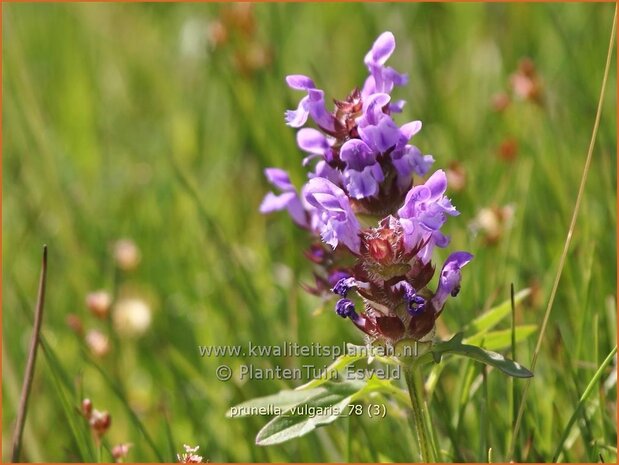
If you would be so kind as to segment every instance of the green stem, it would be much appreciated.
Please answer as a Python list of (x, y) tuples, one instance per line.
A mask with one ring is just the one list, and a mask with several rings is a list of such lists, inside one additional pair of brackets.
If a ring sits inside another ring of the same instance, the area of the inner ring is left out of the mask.
[(102, 463), (102, 444), (100, 440), (98, 438), (95, 440), (97, 453), (96, 462), (98, 463)]
[(415, 433), (417, 437), (422, 462), (431, 463), (434, 461), (429, 445), (429, 433), (424, 418), (424, 404), (423, 385), (421, 371), (412, 367), (405, 368), (405, 375), (411, 401), (413, 420), (415, 427)]

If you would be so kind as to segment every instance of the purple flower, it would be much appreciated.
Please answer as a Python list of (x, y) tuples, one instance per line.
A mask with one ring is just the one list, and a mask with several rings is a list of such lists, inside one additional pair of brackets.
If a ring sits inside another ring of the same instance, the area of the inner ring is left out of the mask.
[(319, 177), (320, 178), (324, 178), (330, 181), (334, 184), (338, 186), (342, 185), (342, 175), (340, 171), (335, 168), (331, 167), (326, 161), (322, 160), (316, 164), (314, 172), (307, 173), (310, 179)]
[(267, 193), (262, 202), (259, 209), (262, 214), (286, 209), (297, 224), (303, 227), (308, 227), (307, 213), (296, 190), (292, 184), (288, 175), (285, 171), (277, 168), (267, 168), (264, 172), (269, 182), (283, 192), (278, 195), (271, 192)]
[(366, 55), (364, 61), (371, 75), (367, 78), (362, 91), (362, 95), (365, 96), (378, 92), (390, 93), (394, 86), (401, 86), (407, 83), (407, 76), (399, 73), (390, 67), (383, 66), (395, 49), (395, 38), (391, 32), (384, 32), (375, 41), (371, 49)]
[(406, 189), (410, 185), (412, 173), (421, 176), (425, 176), (434, 162), (433, 155), (423, 155), (417, 147), (410, 145), (406, 145), (403, 149), (392, 152), (391, 157), (392, 164), (396, 171), (398, 186), (401, 189)]
[(390, 95), (383, 93), (378, 93), (370, 96), (368, 100), (364, 103), (364, 112), (362, 117), (358, 121), (358, 131), (361, 138), (371, 149), (379, 153), (383, 153), (392, 147), (395, 146), (402, 136), (400, 130), (390, 116), (383, 112), (383, 108), (390, 102)]
[(398, 211), (400, 222), (404, 231), (404, 245), (409, 250), (420, 244), (425, 244), (419, 253), (419, 257), (424, 264), (430, 260), (432, 251), (434, 246), (445, 247), (450, 240), (439, 231), (446, 220), (447, 215), (458, 215), (459, 213), (444, 194), (447, 187), (447, 180), (444, 170), (438, 170), (422, 185), (415, 186), (408, 192), (404, 204)]
[(399, 290), (403, 292), (404, 298), (407, 304), (407, 309), (408, 313), (412, 316), (416, 316), (420, 314), (425, 310), (426, 304), (426, 299), (419, 295), (418, 295), (416, 291), (411, 284), (406, 281), (401, 281), (392, 287), (395, 290)]
[(378, 194), (379, 188), (379, 183), (384, 180), (384, 175), (380, 166), (376, 161), (376, 155), (370, 147), (360, 139), (353, 139), (344, 143), (340, 151), (340, 159), (346, 163), (347, 168), (344, 172), (344, 179), (346, 188), (350, 196), (357, 199), (374, 196)]
[(376, 154), (364, 141), (357, 139), (352, 139), (345, 142), (340, 149), (340, 159), (346, 163), (347, 167), (357, 170), (360, 170), (375, 163), (376, 161)]
[(400, 131), (402, 135), (402, 142), (406, 143), (415, 135), (421, 130), (422, 126), (422, 122), (417, 120), (418, 121), (413, 121), (405, 124), (400, 127)]
[(323, 91), (315, 87), (314, 83), (309, 77), (301, 75), (290, 75), (285, 78), (289, 86), (294, 89), (307, 91), (307, 96), (301, 99), (296, 110), (286, 110), (285, 117), (286, 122), (289, 126), (297, 128), (303, 126), (310, 115), (318, 126), (328, 131), (334, 131), (334, 118), (326, 109)]
[(354, 305), (352, 301), (348, 299), (343, 298), (338, 301), (335, 308), (337, 314), (343, 318), (349, 318), (353, 321), (359, 320), (359, 315), (356, 313)]
[(440, 312), (450, 294), (453, 298), (457, 295), (460, 289), (461, 275), (461, 268), (472, 260), (473, 255), (467, 252), (459, 251), (451, 254), (445, 262), (441, 271), (440, 275), (438, 288), (432, 300), (432, 304), (436, 312)]
[(346, 278), (350, 277), (350, 273), (347, 272), (342, 270), (336, 270), (331, 272), (327, 278), (329, 285), (333, 287), (336, 286), (339, 281)]
[(366, 167), (361, 171), (351, 169), (344, 171), (344, 176), (346, 187), (350, 196), (356, 199), (362, 199), (368, 197), (373, 197), (377, 195), (379, 191), (379, 184), (384, 180), (384, 176), (379, 164), (377, 163)]
[(304, 189), (303, 195), (309, 205), (315, 208), (315, 217), (316, 226), (319, 231), (324, 242), (335, 248), (341, 242), (356, 254), (360, 252), (360, 225), (351, 208), (349, 200), (344, 191), (328, 180), (323, 178), (316, 177), (309, 180)]
[(327, 162), (331, 158), (330, 154), (331, 150), (331, 145), (328, 138), (320, 132), (311, 128), (302, 128), (297, 133), (297, 144), (301, 149), (310, 154), (303, 159), (302, 165), (306, 167), (310, 160), (317, 157), (323, 157)]
[(334, 293), (339, 295), (343, 297), (346, 297), (350, 289), (356, 287), (356, 279), (352, 277), (348, 276), (339, 280), (335, 285), (332, 290)]
[(388, 108), (391, 113), (401, 113), (407, 101), (403, 100), (397, 100), (397, 101), (390, 103)]

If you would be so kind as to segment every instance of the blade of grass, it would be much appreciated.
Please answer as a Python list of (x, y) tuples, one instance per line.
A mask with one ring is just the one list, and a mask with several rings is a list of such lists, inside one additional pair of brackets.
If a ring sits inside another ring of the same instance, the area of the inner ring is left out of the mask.
[[(511, 303), (511, 355), (513, 360), (517, 360), (516, 345), (516, 309), (514, 285), (515, 284), (511, 283), (510, 291)], [(516, 427), (517, 417), (518, 393), (516, 379), (512, 378), (511, 380), (512, 392), (512, 431), (514, 431)], [(521, 455), (518, 441), (516, 437), (511, 437), (515, 444), (514, 447), (515, 448), (514, 452), (518, 461)]]
[(33, 380), (37, 354), (39, 345), (45, 299), (45, 295), (47, 272), (47, 247), (45, 244), (43, 248), (41, 270), (38, 289), (37, 301), (35, 309), (35, 315), (33, 331), (31, 338), (23, 385), (20, 400), (12, 443), (12, 447), (11, 462), (18, 462), (20, 453), (22, 438), (27, 412), (28, 402)]
[(580, 398), (575, 410), (569, 420), (562, 434), (552, 459), (553, 462), (557, 462), (562, 452), (564, 443), (568, 436), (574, 423), (575, 422), (584, 406), (585, 402), (595, 387), (595, 386), (600, 379), (605, 368), (612, 362), (614, 357), (617, 352), (617, 346), (615, 346), (607, 356), (591, 379)]
[(155, 442), (150, 435), (144, 425), (129, 404), (129, 402), (119, 387), (104, 370), (85, 353), (84, 356), (85, 361), (99, 372), (102, 377), (116, 395), (119, 400), (123, 403), (132, 422), (140, 431), (160, 462), (164, 462), (165, 461)]
[[(572, 239), (582, 200), (591, 162), (600, 122), (603, 102), (606, 90), (612, 57), (612, 52), (615, 40), (617, 16), (617, 7), (616, 5), (613, 19), (606, 62), (595, 119), (584, 168), (569, 228), (560, 259), (558, 268), (545, 312), (537, 342), (533, 354), (530, 369), (533, 373), (535, 368), (556, 294)], [(528, 392), (532, 379), (528, 379), (524, 387), (507, 457), (508, 461), (512, 460), (517, 437), (524, 412)]]
[(434, 457), (437, 462), (441, 462), (443, 461), (438, 444), (438, 443), (430, 412), (430, 407), (427, 402), (425, 402), (424, 417), (424, 421), (426, 422), (426, 426), (429, 432), (429, 437), (430, 443)]
[(449, 406), (447, 399), (447, 396), (439, 384), (436, 391), (436, 400), (435, 404), (437, 413), (440, 415), (442, 424), (446, 431), (447, 436), (451, 444), (453, 453), (451, 454), (454, 462), (466, 462), (460, 451), (458, 437), (450, 417)]
[(85, 427), (86, 423), (83, 417), (79, 413), (78, 409), (79, 401), (75, 394), (74, 390), (69, 377), (59, 360), (57, 355), (46, 341), (44, 337), (41, 337), (41, 347), (52, 377), (56, 393), (62, 406), (62, 410), (64, 414), (77, 446), (80, 460), (92, 463), (95, 459), (95, 453), (92, 441), (88, 431)]
[[(578, 426), (583, 442), (588, 445), (594, 443), (594, 438), (589, 417), (586, 411), (583, 411), (583, 415), (582, 417), (584, 421), (578, 422)], [(573, 402), (577, 404), (579, 403), (578, 393), (581, 392), (581, 389), (577, 374), (572, 362), (568, 359), (566, 364), (567, 370), (572, 379), (572, 381), (574, 388), (572, 392), (573, 398)], [(591, 455), (589, 455), (588, 460), (591, 460)]]
[(379, 457), (375, 447), (372, 440), (372, 437), (365, 426), (363, 421), (358, 422), (358, 423), (362, 432), (365, 437), (364, 445), (367, 449), (369, 453), (371, 461), (375, 462), (379, 462)]
[[(596, 312), (593, 317), (594, 339), (593, 345), (594, 353), (594, 360), (596, 364), (599, 363), (599, 316)], [(598, 411), (600, 414), (600, 418), (601, 438), (607, 438), (606, 430), (604, 410), (603, 406), (605, 405), (605, 398), (604, 389), (598, 390), (599, 398), (599, 403), (600, 407)]]
[(487, 366), (482, 366), (482, 377), (483, 397), (480, 403), (480, 439), (479, 462), (482, 462), (486, 457), (489, 441), (489, 404), (490, 406), (489, 397), (489, 390), (487, 376)]
[(176, 455), (176, 443), (173, 434), (171, 426), (171, 421), (167, 402), (164, 402), (161, 408), (164, 421), (166, 439), (168, 444), (168, 452), (170, 461), (173, 462), (177, 460)]

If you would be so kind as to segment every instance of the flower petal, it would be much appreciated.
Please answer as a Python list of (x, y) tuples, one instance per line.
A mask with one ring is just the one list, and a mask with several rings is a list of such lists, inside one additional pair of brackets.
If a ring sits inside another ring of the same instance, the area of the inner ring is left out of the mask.
[(340, 159), (346, 163), (348, 167), (358, 170), (361, 170), (365, 167), (371, 164), (374, 164), (376, 160), (376, 156), (372, 150), (366, 143), (359, 139), (350, 139), (343, 144), (340, 150)]
[(263, 214), (281, 210), (286, 209), (291, 200), (297, 195), (293, 192), (286, 192), (282, 194), (277, 195), (269, 191), (264, 198), (258, 210)]
[(303, 126), (306, 122), (310, 113), (307, 108), (307, 104), (309, 99), (308, 95), (300, 100), (299, 104), (296, 110), (287, 110), (285, 113), (285, 120), (287, 125), (291, 127), (297, 128)]
[(386, 62), (393, 52), (396, 45), (393, 33), (386, 31), (379, 36), (375, 41), (370, 51), (366, 55), (364, 61), (366, 65), (374, 64), (375, 65), (382, 65)]
[(401, 126), (400, 131), (406, 139), (408, 141), (416, 134), (421, 130), (422, 126), (422, 121), (412, 121)]
[(305, 151), (312, 154), (323, 155), (330, 147), (324, 134), (315, 129), (309, 128), (302, 128), (297, 133), (297, 143), (300, 148)]
[(354, 170), (352, 169), (346, 170), (344, 175), (347, 182), (346, 186), (351, 197), (358, 199), (360, 199), (377, 195), (379, 191), (379, 183), (384, 180), (384, 176), (379, 164), (376, 164), (366, 167), (361, 171)]
[(286, 81), (289, 87), (296, 90), (306, 90), (315, 88), (315, 85), (312, 79), (304, 75), (286, 75)]
[(277, 168), (265, 168), (264, 173), (269, 183), (283, 191), (290, 191), (295, 189), (291, 182), (288, 174), (284, 170)]

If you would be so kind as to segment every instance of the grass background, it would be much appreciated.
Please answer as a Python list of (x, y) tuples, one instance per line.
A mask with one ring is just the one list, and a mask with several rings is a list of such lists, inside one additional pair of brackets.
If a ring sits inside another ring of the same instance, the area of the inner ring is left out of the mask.
[[(223, 415), (232, 404), (294, 385), (283, 381), (217, 382), (213, 372), (220, 363), (294, 366), (320, 360), (199, 358), (197, 344), (254, 344), (362, 342), (353, 326), (334, 316), (331, 307), (305, 294), (298, 285), (311, 277), (302, 253), (307, 238), (283, 214), (263, 217), (256, 210), (268, 187), (261, 172), (267, 165), (284, 167), (299, 186), (304, 175), (292, 130), (283, 124), (283, 110), (295, 106), (299, 96), (284, 86), (285, 74), (310, 74), (329, 96), (343, 97), (366, 77), (362, 57), (382, 30), (392, 30), (399, 44), (389, 64), (411, 76), (409, 85), (393, 93), (409, 102), (398, 122), (421, 119), (425, 125), (415, 144), (436, 157), (435, 169), (457, 159), (468, 172), (467, 188), (450, 196), (462, 214), (445, 225), (453, 244), (436, 254), (439, 264), (450, 250), (469, 249), (476, 257), (464, 274), (462, 292), (443, 312), (441, 337), (457, 331), (490, 304), (507, 299), (511, 282), (519, 289), (535, 284), (537, 292), (517, 314), (518, 323), (540, 324), (575, 201), (598, 100), (613, 13), (613, 4), (257, 4), (252, 9), (254, 28), (249, 36), (236, 32), (226, 44), (215, 48), (208, 39), (209, 26), (233, 7), (213, 4), (131, 4), (3, 5), (3, 241), (2, 326), (3, 460), (8, 460), (10, 439), (27, 352), (42, 243), (49, 244), (48, 296), (43, 331), (46, 350), (38, 360), (22, 456), (31, 461), (94, 460), (86, 425), (75, 410), (83, 395), (113, 415), (107, 443), (133, 442), (130, 461), (172, 460), (183, 443), (200, 445), (202, 454), (212, 461), (415, 461), (415, 445), (402, 407), (390, 402), (388, 419), (344, 419), (293, 442), (268, 448), (254, 447), (254, 437), (266, 418), (227, 420)], [(524, 461), (550, 461), (567, 421), (597, 367), (616, 344), (616, 65), (613, 61), (600, 128), (582, 208), (529, 395), (516, 457)], [(496, 461), (504, 460), (513, 422), (512, 382), (492, 370), (480, 390), (481, 366), (449, 362), (430, 405), (432, 418), (447, 460), (486, 461), (489, 446)], [(110, 330), (87, 313), (84, 295), (98, 288), (145, 298), (153, 308), (153, 324), (145, 336), (135, 339), (113, 338), (113, 352), (103, 359), (93, 359), (65, 323), (68, 313), (80, 314), (85, 326)], [(616, 461), (616, 386), (613, 368), (606, 370), (568, 439), (564, 461)], [(491, 96), (507, 88), (510, 76), (523, 56), (532, 58), (544, 83), (544, 106), (515, 101), (503, 114), (492, 111)], [(492, 247), (467, 227), (481, 207), (514, 204), (514, 226)], [(115, 271), (110, 246), (121, 237), (133, 238), (143, 254), (139, 268), (129, 274)], [(497, 157), (497, 147), (508, 137), (518, 141), (518, 156), (510, 164)], [(270, 62), (251, 71), (239, 66), (239, 56), (256, 57), (267, 51)], [(517, 360), (529, 366), (536, 335), (519, 344)]]

